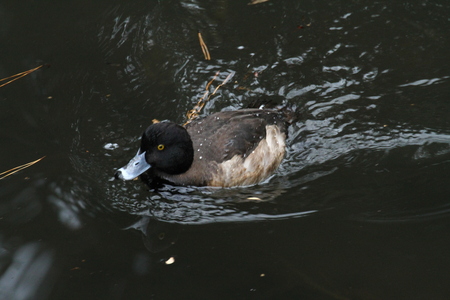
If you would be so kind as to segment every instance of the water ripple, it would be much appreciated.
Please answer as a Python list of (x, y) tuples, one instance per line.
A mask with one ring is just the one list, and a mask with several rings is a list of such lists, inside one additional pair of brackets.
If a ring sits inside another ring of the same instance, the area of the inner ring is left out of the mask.
[[(382, 21), (387, 11), (385, 5), (376, 5), (361, 15), (347, 12), (331, 17), (323, 24), (315, 24), (312, 20), (319, 17), (316, 11), (308, 12), (303, 30), (296, 30), (297, 16), (305, 14), (300, 3), (275, 4), (282, 11), (263, 39), (253, 30), (255, 25), (244, 19), (235, 19), (229, 6), (217, 4), (211, 14), (209, 5), (199, 2), (184, 2), (167, 5), (161, 0), (144, 11), (135, 11), (127, 5), (115, 6), (104, 14), (97, 36), (99, 45), (112, 68), (110, 77), (125, 90), (126, 99), (111, 99), (109, 103), (114, 109), (104, 108), (113, 115), (119, 114), (120, 123), (92, 128), (102, 139), (90, 158), (73, 157), (71, 162), (81, 178), (88, 169), (89, 178), (102, 179), (103, 186), (67, 191), (61, 190), (48, 200), (60, 210), (59, 219), (68, 226), (77, 227), (76, 217), (70, 224), (71, 213), (77, 214), (76, 197), (85, 198), (86, 207), (95, 202), (89, 198), (91, 194), (99, 195), (102, 208), (112, 205), (114, 209), (136, 216), (154, 218), (168, 222), (195, 224), (225, 222), (269, 220), (311, 215), (328, 209), (325, 198), (319, 191), (311, 197), (309, 189), (321, 189), (321, 183), (349, 168), (355, 173), (360, 172), (358, 163), (364, 162), (364, 172), (377, 171), (381, 161), (395, 157), (398, 151), (403, 152), (406, 163), (413, 165), (419, 162), (426, 164), (446, 159), (450, 149), (450, 134), (443, 119), (437, 118), (431, 110), (413, 120), (412, 116), (419, 100), (415, 93), (417, 89), (433, 94), (428, 87), (441, 88), (449, 77), (424, 72), (418, 79), (416, 67), (428, 66), (421, 53), (412, 51), (406, 34), (400, 35), (407, 24), (400, 20)], [(299, 108), (301, 119), (289, 128), (287, 156), (277, 173), (262, 184), (251, 187), (221, 190), (171, 187), (147, 190), (141, 182), (122, 183), (109, 180), (115, 165), (134, 154), (140, 133), (136, 131), (136, 126), (144, 127), (151, 118), (170, 119), (181, 123), (185, 112), (192, 107), (205, 92), (205, 87), (217, 71), (221, 73), (211, 87), (211, 91), (231, 73), (235, 74), (232, 81), (223, 86), (205, 107), (204, 114), (243, 107), (255, 99), (276, 99)], [(366, 36), (366, 32), (387, 31), (397, 27), (394, 52), (392, 45)], [(201, 30), (213, 58), (209, 61), (203, 59), (196, 35)], [(238, 22), (239, 32), (229, 31), (225, 19)], [(266, 20), (270, 12), (262, 11), (255, 17)], [(436, 120), (436, 125), (424, 126), (425, 118)], [(83, 144), (81, 140), (72, 150), (75, 154)], [(405, 50), (405, 58), (398, 56), (397, 49)], [(125, 125), (131, 117), (137, 125)], [(104, 148), (109, 143), (115, 148)], [(58, 201), (68, 201), (64, 206)]]

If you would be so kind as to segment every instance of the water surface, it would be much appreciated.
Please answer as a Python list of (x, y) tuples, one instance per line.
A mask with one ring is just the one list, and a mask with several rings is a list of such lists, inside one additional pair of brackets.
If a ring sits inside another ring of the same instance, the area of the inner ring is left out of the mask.
[[(158, 1), (70, 1), (60, 2), (10, 1), (0, 4), (0, 79), (43, 64), (50, 65), (0, 89), (1, 153), (0, 172), (45, 156), (40, 163), (0, 181), (0, 299), (446, 299), (450, 293), (449, 282), (450, 172), (450, 70), (449, 59), (450, 5), (442, 1), (377, 2), (369, 1), (270, 1), (252, 6), (244, 1)], [(218, 71), (218, 78), (211, 84), (210, 93), (231, 73), (233, 78), (219, 89), (203, 109), (203, 114), (242, 108), (255, 101), (268, 100), (297, 107), (302, 117), (289, 128), (287, 156), (278, 171), (266, 181), (252, 187), (224, 189), (163, 186), (153, 189), (139, 181), (113, 181), (113, 172), (136, 153), (141, 133), (154, 118), (184, 123), (185, 113), (197, 103)], [(204, 60), (196, 33), (201, 32), (213, 59)]]

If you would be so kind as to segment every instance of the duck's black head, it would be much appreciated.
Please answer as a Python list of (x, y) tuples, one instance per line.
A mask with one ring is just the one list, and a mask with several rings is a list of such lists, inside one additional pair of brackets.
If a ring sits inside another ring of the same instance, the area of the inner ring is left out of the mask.
[(168, 122), (163, 122), (150, 125), (146, 130), (142, 137), (140, 151), (141, 153), (145, 152), (145, 160), (154, 168), (168, 174), (180, 174), (186, 172), (192, 164), (194, 155), (192, 142), (190, 137), (185, 128), (174, 123)]
[(115, 177), (125, 180), (133, 179), (141, 174), (150, 168), (172, 175), (184, 173), (189, 169), (193, 161), (194, 152), (191, 139), (185, 128), (174, 123), (168, 122), (161, 122), (150, 125), (145, 131), (142, 137), (140, 149), (136, 155), (127, 165), (116, 172)]

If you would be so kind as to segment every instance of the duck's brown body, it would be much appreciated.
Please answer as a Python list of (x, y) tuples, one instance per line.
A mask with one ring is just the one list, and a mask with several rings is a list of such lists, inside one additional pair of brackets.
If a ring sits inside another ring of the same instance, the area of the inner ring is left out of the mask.
[(194, 152), (194, 157), (191, 167), (185, 172), (181, 174), (168, 174), (157, 169), (152, 169), (155, 175), (178, 185), (213, 186), (225, 187), (250, 185), (255, 184), (269, 177), (279, 166), (285, 154), (286, 124), (284, 113), (276, 110), (245, 109), (241, 110), (221, 112), (193, 121), (185, 127), (191, 138)]

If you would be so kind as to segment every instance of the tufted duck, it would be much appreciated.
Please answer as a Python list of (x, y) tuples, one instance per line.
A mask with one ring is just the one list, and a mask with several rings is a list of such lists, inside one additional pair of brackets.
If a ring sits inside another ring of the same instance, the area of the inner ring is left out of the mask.
[(151, 176), (164, 179), (178, 185), (209, 186), (229, 187), (234, 186), (243, 186), (255, 184), (269, 177), (279, 166), (285, 154), (286, 131), (288, 124), (287, 113), (281, 110), (267, 109), (243, 109), (234, 111), (224, 111), (194, 120), (184, 127), (171, 122), (154, 123), (147, 128), (142, 136), (141, 145), (135, 157), (125, 166), (116, 171), (115, 177), (119, 179), (130, 180), (149, 170)]

